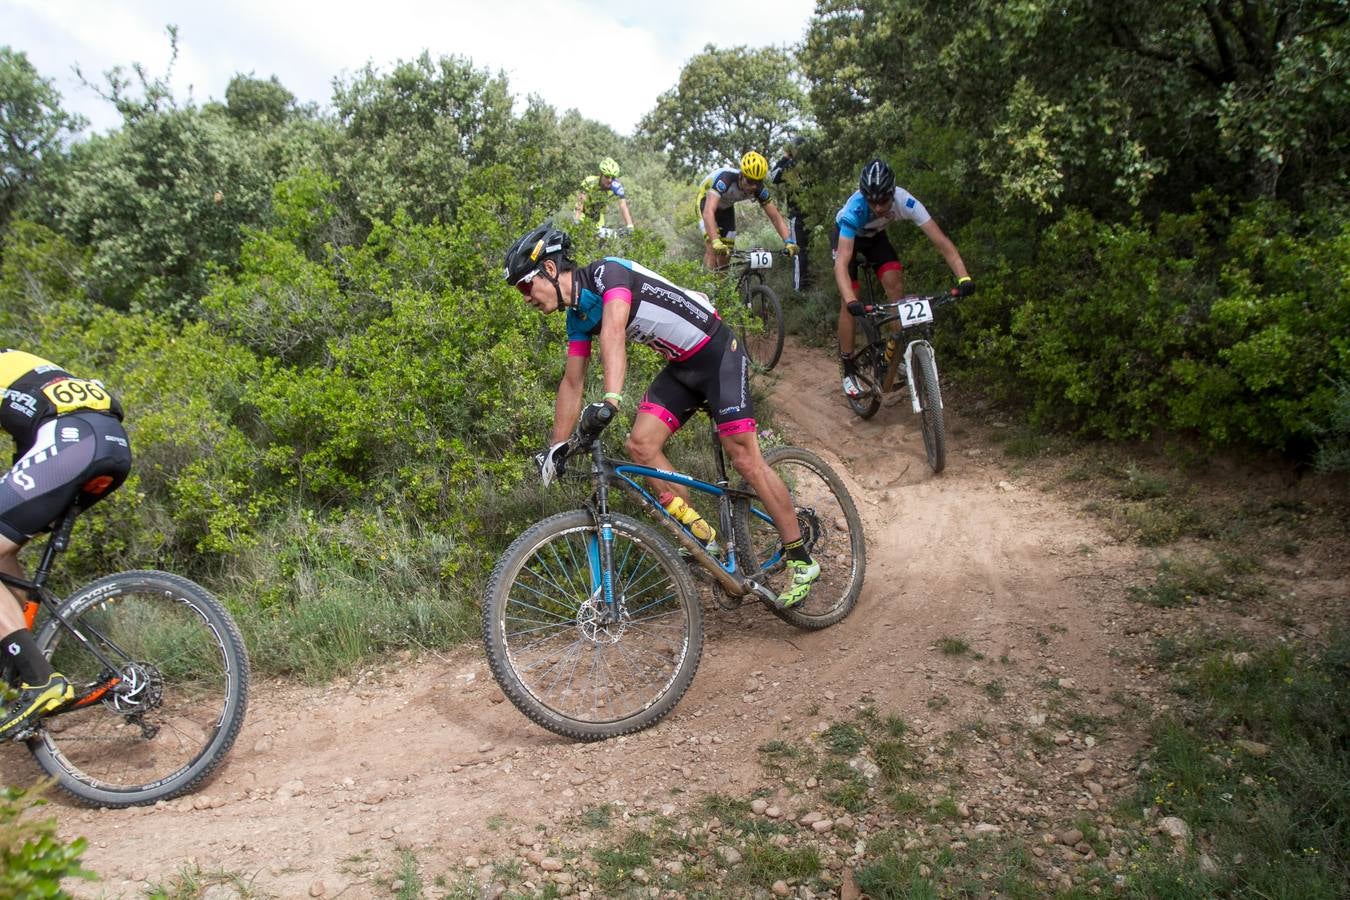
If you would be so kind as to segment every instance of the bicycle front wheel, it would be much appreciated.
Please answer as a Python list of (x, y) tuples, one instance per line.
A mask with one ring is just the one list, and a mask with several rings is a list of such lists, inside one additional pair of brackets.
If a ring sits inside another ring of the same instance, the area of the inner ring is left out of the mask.
[(780, 359), (785, 339), (784, 320), (780, 301), (773, 290), (764, 284), (756, 284), (749, 287), (746, 297), (749, 324), (742, 330), (742, 339), (751, 362), (766, 370), (771, 370)]
[(945, 469), (946, 447), (943, 408), (934, 355), (931, 346), (925, 342), (915, 343), (912, 355), (915, 394), (921, 401), (921, 425), (927, 461), (934, 474), (939, 474)]
[(603, 600), (598, 529), (590, 511), (576, 510), (549, 517), (528, 529), (513, 542), (491, 575), (483, 605), (483, 639), (491, 670), (506, 696), (532, 721), (572, 740), (600, 740), (650, 727), (671, 711), (692, 682), (701, 654), (703, 636), (702, 613), (688, 570), (668, 542), (651, 527), (622, 515), (613, 515), (613, 590), (618, 609), (608, 610)]
[(230, 615), (208, 591), (187, 579), (164, 572), (132, 571), (104, 577), (80, 589), (58, 611), (84, 641), (51, 619), (37, 635), (38, 645), (77, 690), (71, 706), (48, 718), (27, 745), (41, 768), (56, 778), (61, 787), (83, 803), (111, 808), (150, 804), (192, 791), (215, 770), (232, 746), (242, 726), (247, 706), (249, 667), (244, 644)]
[[(820, 565), (820, 575), (805, 599), (788, 610), (773, 608), (775, 615), (798, 627), (812, 630), (827, 627), (844, 619), (855, 605), (865, 577), (866, 563), (865, 535), (857, 509), (841, 478), (818, 456), (801, 448), (779, 447), (765, 453), (765, 460), (787, 487), (800, 529), (812, 558)], [(735, 513), (737, 551), (746, 572), (779, 593), (787, 586), (781, 536), (760, 500), (737, 499)]]

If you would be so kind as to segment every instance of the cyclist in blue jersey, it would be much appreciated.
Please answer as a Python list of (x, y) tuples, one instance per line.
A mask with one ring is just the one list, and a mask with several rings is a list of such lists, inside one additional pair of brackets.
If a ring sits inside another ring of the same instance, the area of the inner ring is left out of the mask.
[(858, 188), (837, 213), (831, 239), (835, 277), (841, 299), (838, 321), (838, 336), (843, 374), (843, 392), (854, 398), (861, 393), (855, 364), (851, 359), (854, 347), (853, 310), (858, 310), (858, 266), (854, 254), (861, 253), (876, 270), (888, 301), (903, 296), (903, 267), (885, 234), (885, 228), (893, 221), (907, 220), (920, 228), (938, 250), (957, 279), (959, 295), (966, 296), (974, 292), (974, 284), (957, 249), (920, 202), (904, 189), (896, 185), (893, 172), (883, 160), (875, 159), (863, 167)]
[[(561, 453), (580, 416), (585, 379), (596, 341), (603, 370), (603, 402), (619, 408), (626, 372), (628, 342), (648, 345), (668, 361), (649, 386), (639, 406), (625, 447), (631, 458), (641, 465), (672, 470), (663, 448), (670, 436), (703, 407), (710, 413), (731, 464), (761, 497), (782, 538), (791, 580), (777, 601), (785, 609), (803, 601), (821, 570), (806, 550), (787, 487), (762, 457), (748, 382), (748, 359), (734, 334), (723, 323), (705, 294), (678, 286), (633, 261), (610, 256), (581, 267), (572, 259), (570, 236), (547, 222), (522, 236), (506, 253), (504, 277), (541, 313), (566, 312), (568, 346), (564, 374), (557, 393), (550, 449), (540, 456), (541, 469), (548, 478), (562, 462)], [(688, 500), (687, 488), (663, 482), (657, 487)]]
[[(0, 429), (8, 433), (15, 443), (14, 465), (0, 477), (0, 571), (15, 577), (24, 577), (17, 557), (21, 548), (76, 501), (86, 507), (120, 486), (130, 470), (131, 454), (127, 436), (121, 425), (122, 409), (116, 398), (99, 382), (80, 379), (41, 357), (18, 350), (0, 350)], [(18, 695), (0, 711), (0, 740), (23, 737), (38, 718), (56, 710), (73, 698), (74, 690), (37, 647), (19, 599), (8, 586), (0, 582), (0, 665)]]
[(605, 225), (605, 208), (611, 198), (617, 199), (626, 228), (633, 229), (633, 221), (626, 199), (626, 192), (618, 177), (620, 173), (620, 167), (614, 159), (607, 157), (598, 164), (598, 172), (583, 179), (574, 211), (574, 219), (577, 223), (589, 218), (595, 222), (597, 229), (603, 229)]
[(736, 230), (734, 207), (737, 201), (753, 199), (760, 204), (784, 243), (784, 249), (792, 256), (796, 256), (798, 245), (764, 184), (769, 175), (768, 161), (759, 152), (751, 151), (742, 156), (739, 168), (720, 168), (708, 174), (701, 184), (696, 199), (701, 230), (705, 241), (704, 266), (711, 270), (728, 265), (730, 251), (734, 248)]

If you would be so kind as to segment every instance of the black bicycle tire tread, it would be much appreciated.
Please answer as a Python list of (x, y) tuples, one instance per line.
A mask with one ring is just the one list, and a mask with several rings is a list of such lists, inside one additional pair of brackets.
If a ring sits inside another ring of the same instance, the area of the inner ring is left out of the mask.
[[(785, 327), (781, 302), (776, 293), (767, 284), (761, 283), (750, 287), (748, 298), (752, 298), (758, 293), (767, 297), (774, 314), (776, 339), (773, 353), (767, 362), (751, 360), (758, 363), (765, 372), (773, 369), (781, 357), (785, 340)], [(753, 309), (753, 300), (750, 301)]]
[[(921, 399), (926, 416), (920, 420), (927, 437), (930, 431), (933, 449), (928, 462), (934, 474), (941, 474), (945, 468), (946, 455), (945, 422), (937, 379), (935, 361), (930, 348), (922, 345), (916, 347), (915, 362), (922, 385), (923, 393)], [(927, 442), (925, 442), (925, 455), (929, 456)]]
[[(794, 458), (817, 470), (831, 486), (850, 527), (850, 536), (856, 535), (858, 545), (853, 552), (856, 574), (849, 591), (828, 614), (821, 616), (808, 616), (798, 611), (770, 607), (777, 617), (803, 630), (820, 630), (838, 623), (851, 613), (856, 604), (866, 577), (866, 541), (861, 519), (851, 495), (837, 473), (816, 453), (797, 447), (777, 447), (764, 454), (765, 461), (772, 467), (775, 462), (788, 458)], [(749, 532), (748, 501), (739, 498), (736, 519), (738, 553), (744, 557), (747, 567), (754, 563)]]
[[(193, 595), (194, 602), (206, 609), (234, 657), (236, 676), (234, 693), (237, 699), (234, 710), (225, 726), (218, 730), (208, 749), (191, 764), (185, 777), (149, 792), (111, 791), (92, 788), (69, 775), (68, 769), (46, 761), (45, 747), (39, 738), (30, 739), (28, 747), (39, 767), (56, 779), (59, 788), (82, 804), (112, 809), (118, 809), (150, 804), (179, 797), (195, 790), (213, 776), (232, 748), (243, 726), (247, 711), (250, 681), (250, 666), (246, 647), (236, 622), (222, 603), (207, 589), (185, 577), (158, 570), (128, 570), (101, 577), (77, 589), (61, 604), (59, 611), (67, 618), (87, 595), (103, 590), (108, 584), (130, 581), (144, 584), (158, 582), (176, 591)], [(39, 648), (45, 650), (58, 626), (53, 620), (43, 627), (37, 638)]]
[(624, 515), (611, 514), (616, 530), (630, 529), (654, 548), (654, 552), (666, 555), (671, 571), (679, 583), (683, 601), (692, 611), (689, 634), (691, 648), (685, 670), (667, 694), (651, 706), (637, 714), (632, 721), (600, 728), (588, 723), (578, 723), (563, 716), (541, 714), (537, 704), (527, 695), (504, 658), (498, 654), (494, 640), (495, 598), (508, 571), (516, 566), (516, 559), (527, 545), (540, 546), (535, 534), (554, 532), (595, 521), (589, 510), (577, 509), (558, 513), (533, 524), (517, 537), (497, 561), (489, 578), (482, 604), (482, 639), (491, 672), (505, 695), (530, 721), (556, 734), (578, 741), (595, 742), (638, 732), (658, 723), (675, 708), (692, 683), (700, 663), (704, 640), (701, 605), (689, 572), (667, 540), (650, 526)]

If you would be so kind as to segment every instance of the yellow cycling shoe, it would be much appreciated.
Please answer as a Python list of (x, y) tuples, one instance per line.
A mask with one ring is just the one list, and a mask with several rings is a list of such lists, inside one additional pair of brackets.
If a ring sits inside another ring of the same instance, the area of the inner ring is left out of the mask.
[(65, 677), (55, 672), (45, 684), (34, 686), (23, 684), (18, 688), (17, 697), (5, 710), (0, 721), (0, 741), (27, 731), (27, 726), (42, 716), (58, 709), (74, 697), (74, 690)]

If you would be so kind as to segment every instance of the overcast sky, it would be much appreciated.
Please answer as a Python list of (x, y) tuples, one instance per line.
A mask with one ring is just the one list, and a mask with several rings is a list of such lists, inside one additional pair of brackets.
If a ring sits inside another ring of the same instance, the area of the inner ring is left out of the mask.
[(803, 37), (815, 0), (681, 0), (673, 2), (634, 0), (499, 0), (430, 2), (392, 0), (358, 3), (347, 0), (225, 0), (205, 3), (163, 0), (0, 0), (0, 43), (26, 53), (33, 66), (61, 92), (63, 109), (84, 115), (98, 132), (121, 125), (116, 111), (73, 75), (77, 63), (87, 79), (101, 84), (106, 69), (141, 62), (151, 76), (162, 76), (169, 62), (168, 24), (178, 25), (179, 55), (170, 81), (177, 99), (219, 100), (234, 73), (274, 76), (301, 101), (330, 106), (334, 77), (348, 78), (368, 62), (387, 73), (395, 62), (421, 54), (470, 56), (476, 67), (505, 72), (515, 95), (537, 94), (561, 112), (571, 107), (628, 135), (661, 93), (674, 86), (682, 66), (708, 43), (721, 47), (795, 44)]

